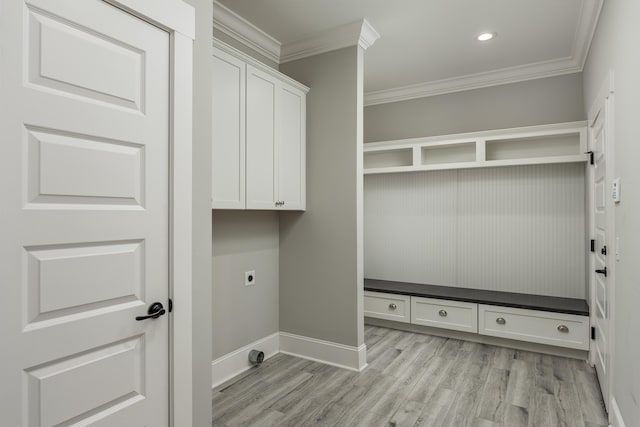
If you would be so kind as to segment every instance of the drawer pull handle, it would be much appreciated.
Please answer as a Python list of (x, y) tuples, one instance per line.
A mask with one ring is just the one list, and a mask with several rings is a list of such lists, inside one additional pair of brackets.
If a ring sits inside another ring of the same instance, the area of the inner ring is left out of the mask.
[(567, 333), (569, 332), (569, 328), (565, 325), (559, 325), (557, 328), (558, 331), (562, 333)]
[(443, 310), (440, 310), (439, 312), (439, 316), (443, 317), (447, 317), (447, 313), (448, 315), (447, 311)]
[(397, 309), (397, 305), (395, 303), (391, 303), (390, 305), (389, 303), (389, 309), (391, 310), (395, 310)]
[(505, 325), (506, 324), (506, 320), (504, 318), (500, 317), (496, 319), (496, 323), (501, 325)]

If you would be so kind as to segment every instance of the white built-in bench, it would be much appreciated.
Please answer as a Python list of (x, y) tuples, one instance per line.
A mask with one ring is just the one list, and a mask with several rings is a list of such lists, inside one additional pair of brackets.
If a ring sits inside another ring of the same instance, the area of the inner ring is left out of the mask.
[(364, 315), (367, 317), (496, 337), (580, 350), (589, 350), (590, 333), (589, 306), (585, 300), (568, 298), (431, 285), (370, 279), (365, 279)]

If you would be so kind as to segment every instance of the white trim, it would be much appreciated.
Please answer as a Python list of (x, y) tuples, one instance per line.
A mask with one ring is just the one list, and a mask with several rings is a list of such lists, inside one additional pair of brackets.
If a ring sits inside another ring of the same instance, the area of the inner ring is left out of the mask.
[(365, 19), (363, 19), (361, 31), (358, 41), (358, 45), (365, 50), (372, 46), (381, 36), (369, 22)]
[(270, 358), (279, 352), (279, 332), (272, 334), (247, 345), (239, 349), (218, 358), (212, 362), (212, 388), (216, 387), (251, 368), (252, 366), (248, 361), (248, 355), (251, 350), (256, 349), (264, 352), (265, 360)]
[(280, 334), (280, 352), (334, 366), (358, 372), (360, 372), (367, 367), (366, 358), (366, 344), (356, 347), (346, 345), (293, 334), (282, 332)]
[(170, 164), (170, 296), (176, 308), (170, 317), (170, 399), (171, 426), (193, 425), (193, 341), (192, 296), (193, 292), (192, 269), (192, 145), (193, 39), (175, 31), (171, 36), (171, 93), (170, 128), (171, 143)]
[(271, 67), (242, 52), (226, 43), (214, 37), (213, 42), (213, 47), (218, 49), (241, 60), (242, 61), (292, 86), (304, 92), (305, 94), (309, 92), (310, 88), (291, 78)]
[(365, 92), (364, 105), (368, 106), (414, 99), (487, 87), (561, 75), (579, 72), (583, 69), (592, 40), (604, 0), (582, 2), (579, 20), (574, 38), (570, 56), (565, 58), (539, 62), (473, 74), (393, 88), (381, 90)]
[(180, 0), (103, 0), (136, 16), (146, 21), (157, 24), (166, 29), (183, 34), (193, 40), (195, 39), (195, 9), (190, 5)]
[(486, 138), (500, 138), (505, 139), (517, 137), (524, 137), (548, 135), (554, 135), (564, 133), (573, 133), (579, 131), (588, 125), (588, 121), (576, 121), (574, 122), (569, 122), (529, 126), (482, 131), (424, 137), (409, 138), (399, 140), (377, 141), (364, 144), (364, 151), (375, 151), (374, 147), (386, 147), (392, 145), (398, 148), (411, 146), (418, 143), (435, 143), (440, 142), (448, 144), (455, 142), (469, 142), (470, 140)]
[(177, 308), (170, 317), (169, 346), (169, 402), (170, 426), (193, 425), (193, 364), (192, 293), (193, 289), (192, 274), (192, 142), (193, 42), (195, 38), (195, 9), (181, 0), (104, 0), (141, 19), (163, 27), (170, 35), (170, 108), (169, 127), (170, 137), (170, 155), (169, 258), (169, 294)]
[(572, 56), (580, 66), (581, 72), (584, 67), (599, 18), (605, 0), (603, 0), (581, 2), (580, 16), (576, 30), (572, 47)]
[(284, 44), (281, 50), (280, 63), (284, 63), (332, 51), (351, 46), (359, 46), (365, 49), (373, 45), (380, 35), (371, 25), (366, 19), (364, 19), (324, 31), (311, 37), (295, 42)]
[(611, 402), (610, 419), (611, 417), (611, 427), (626, 427), (625, 423), (623, 419), (622, 415), (616, 400), (615, 397), (612, 397)]
[(388, 89), (366, 92), (364, 98), (364, 106), (368, 106), (409, 100), (494, 86), (531, 80), (560, 75), (579, 72), (583, 69), (572, 57), (565, 58), (511, 67), (474, 74), (455, 77), (411, 85)]
[(256, 26), (217, 1), (213, 1), (213, 29), (223, 33), (276, 63), (280, 62), (281, 43), (277, 40)]

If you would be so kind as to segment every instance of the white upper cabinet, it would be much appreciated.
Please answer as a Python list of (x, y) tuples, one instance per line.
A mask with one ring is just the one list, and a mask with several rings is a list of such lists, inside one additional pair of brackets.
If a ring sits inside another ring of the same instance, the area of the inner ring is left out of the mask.
[(282, 204), (282, 209), (295, 210), (305, 210), (305, 188), (306, 179), (305, 168), (306, 154), (305, 150), (306, 126), (306, 93), (293, 87), (284, 85), (280, 89), (281, 112), (277, 155), (277, 198)]
[(213, 128), (212, 189), (212, 208), (243, 209), (245, 205), (245, 83), (246, 66), (244, 62), (222, 51), (216, 49), (213, 58), (213, 117), (212, 124)]
[(214, 49), (213, 187), (212, 206), (217, 209), (306, 210), (306, 94), (309, 89), (272, 69), (223, 44), (216, 42), (226, 50)]
[(275, 183), (276, 178), (275, 157), (278, 127), (277, 125), (278, 115), (277, 109), (278, 83), (275, 78), (249, 65), (247, 65), (247, 106), (246, 110), (247, 122), (247, 154), (246, 158), (247, 170), (247, 201), (246, 208), (251, 209), (274, 209), (277, 195)]

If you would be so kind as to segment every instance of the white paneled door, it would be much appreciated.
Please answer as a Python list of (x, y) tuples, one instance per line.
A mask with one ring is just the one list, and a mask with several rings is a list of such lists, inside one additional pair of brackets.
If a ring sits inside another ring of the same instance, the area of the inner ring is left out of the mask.
[(138, 321), (135, 317), (147, 315), (153, 303), (161, 303), (168, 311), (169, 113), (169, 82), (170, 40), (167, 32), (105, 2), (97, 0), (3, 0), (0, 7), (2, 44), (0, 169), (2, 234), (0, 244), (2, 304), (0, 330), (2, 338), (0, 424), (10, 426), (98, 425), (103, 426), (168, 426), (168, 352), (169, 316), (157, 307), (156, 318)]
[(611, 287), (611, 267), (610, 262), (612, 255), (608, 218), (612, 213), (612, 204), (607, 184), (607, 150), (608, 138), (607, 131), (608, 109), (606, 108), (608, 100), (604, 98), (601, 106), (595, 113), (590, 124), (591, 149), (593, 153), (593, 188), (591, 192), (592, 202), (593, 228), (595, 244), (592, 259), (593, 272), (591, 277), (592, 307), (592, 325), (595, 329), (595, 340), (592, 350), (594, 354), (593, 358), (606, 408), (609, 409), (609, 391), (611, 379), (611, 320), (612, 314)]

